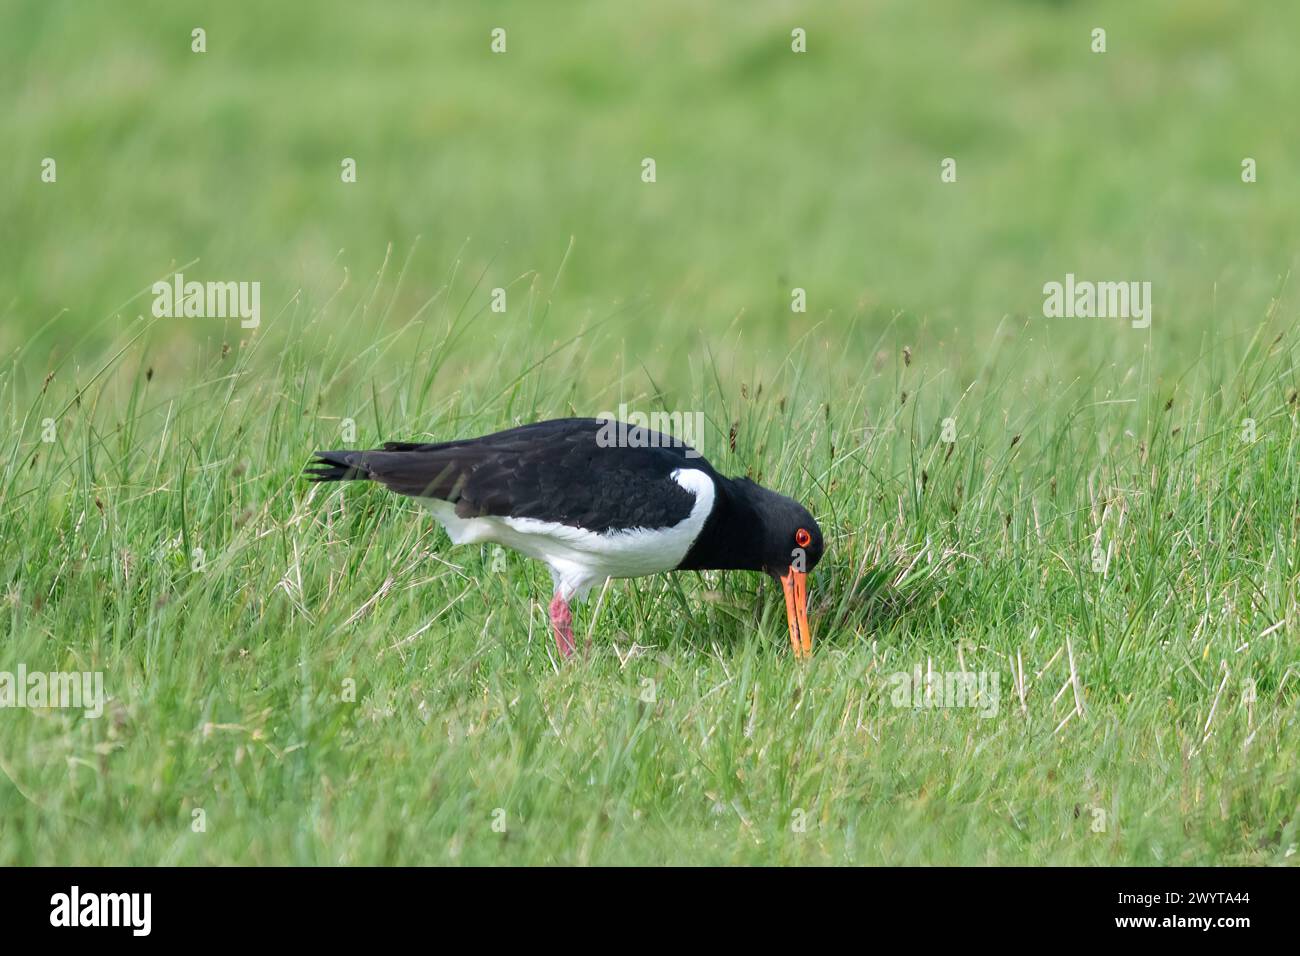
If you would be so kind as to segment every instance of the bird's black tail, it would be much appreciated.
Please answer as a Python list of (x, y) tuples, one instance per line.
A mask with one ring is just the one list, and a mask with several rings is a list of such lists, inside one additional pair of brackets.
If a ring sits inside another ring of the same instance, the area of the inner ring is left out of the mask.
[(368, 480), (372, 477), (364, 464), (362, 452), (352, 451), (316, 451), (314, 460), (304, 471), (311, 482), (362, 480)]

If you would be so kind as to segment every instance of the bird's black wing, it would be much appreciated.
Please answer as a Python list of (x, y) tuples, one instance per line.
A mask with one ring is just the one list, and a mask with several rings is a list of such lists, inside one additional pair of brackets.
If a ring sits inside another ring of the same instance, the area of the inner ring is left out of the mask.
[(694, 506), (695, 496), (670, 477), (678, 468), (695, 468), (718, 480), (710, 464), (689, 448), (658, 432), (618, 425), (595, 419), (562, 419), (527, 425), (475, 439), (440, 443), (387, 443), (381, 451), (317, 452), (315, 479), (373, 478), (400, 494), (452, 501), (461, 517), (492, 515), (538, 519), (596, 531), (673, 526), (685, 518)]

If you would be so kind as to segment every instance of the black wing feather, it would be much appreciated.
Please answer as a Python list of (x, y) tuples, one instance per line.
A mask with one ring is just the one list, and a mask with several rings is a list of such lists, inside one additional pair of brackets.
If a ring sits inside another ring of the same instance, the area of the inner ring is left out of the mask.
[(531, 518), (599, 531), (672, 526), (688, 516), (696, 498), (670, 478), (677, 468), (695, 468), (719, 480), (709, 463), (691, 449), (655, 432), (627, 427), (628, 447), (603, 447), (597, 439), (606, 423), (595, 419), (561, 419), (527, 425), (475, 439), (437, 443), (388, 442), (382, 450), (318, 452), (312, 480), (376, 479), (395, 492), (415, 497), (430, 497), (452, 502), (461, 517), (490, 515)]

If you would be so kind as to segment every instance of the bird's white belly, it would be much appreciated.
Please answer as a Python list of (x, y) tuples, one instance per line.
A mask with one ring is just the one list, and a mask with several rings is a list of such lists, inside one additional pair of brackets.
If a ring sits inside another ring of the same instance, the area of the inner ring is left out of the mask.
[(460, 518), (451, 503), (435, 499), (419, 499), (447, 531), (454, 545), (487, 542), (501, 544), (549, 565), (558, 590), (566, 598), (584, 598), (591, 587), (607, 578), (635, 577), (671, 570), (683, 560), (703, 527), (713, 506), (715, 491), (713, 481), (704, 473), (694, 469), (677, 469), (671, 477), (696, 497), (690, 514), (676, 525), (664, 528), (640, 528), (601, 532), (536, 519), (492, 516)]

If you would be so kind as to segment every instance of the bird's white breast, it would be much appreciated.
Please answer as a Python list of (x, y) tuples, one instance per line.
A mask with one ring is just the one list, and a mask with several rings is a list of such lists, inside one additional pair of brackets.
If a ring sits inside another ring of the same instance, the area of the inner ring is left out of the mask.
[(696, 469), (676, 469), (670, 477), (694, 496), (695, 502), (689, 514), (677, 524), (664, 528), (638, 528), (599, 532), (536, 519), (492, 516), (460, 518), (451, 503), (435, 499), (419, 499), (446, 529), (454, 545), (487, 542), (504, 545), (549, 565), (558, 590), (567, 598), (584, 598), (591, 587), (607, 578), (635, 577), (671, 570), (681, 563), (703, 528), (715, 502), (715, 484), (707, 474)]

